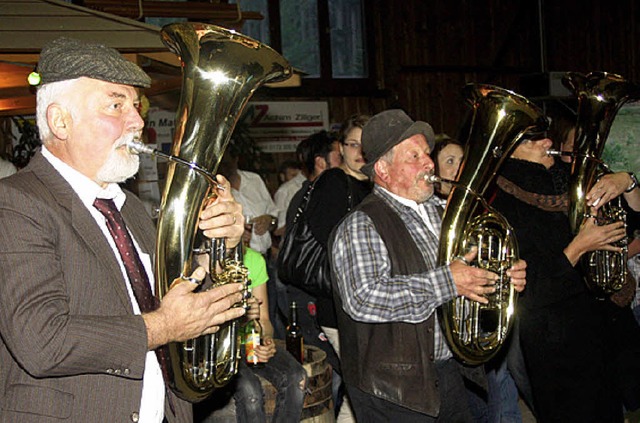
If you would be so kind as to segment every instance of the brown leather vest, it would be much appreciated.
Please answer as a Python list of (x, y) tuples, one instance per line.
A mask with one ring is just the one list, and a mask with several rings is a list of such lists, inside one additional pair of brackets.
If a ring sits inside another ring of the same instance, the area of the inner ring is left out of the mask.
[[(346, 383), (352, 385), (365, 392), (413, 410), (432, 416), (437, 416), (439, 412), (440, 400), (437, 386), (438, 382), (434, 361), (434, 338), (433, 334), (435, 318), (433, 314), (424, 322), (418, 324), (400, 323), (363, 323), (354, 320), (344, 312), (334, 277), (332, 282), (340, 335), (341, 357), (343, 376)], [(372, 220), (378, 232), (389, 251), (392, 275), (407, 275), (426, 271), (425, 261), (403, 222), (384, 200), (375, 195), (371, 194), (355, 208), (366, 213)], [(334, 244), (331, 238), (330, 245)]]

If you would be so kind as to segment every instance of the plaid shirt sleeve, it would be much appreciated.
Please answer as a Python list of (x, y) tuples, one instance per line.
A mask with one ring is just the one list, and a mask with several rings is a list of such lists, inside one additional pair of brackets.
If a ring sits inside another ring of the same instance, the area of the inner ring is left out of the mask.
[(337, 229), (332, 247), (332, 265), (335, 271), (337, 285), (345, 312), (357, 321), (368, 322), (396, 322), (417, 323), (427, 320), (438, 306), (452, 299), (457, 295), (449, 267), (436, 265), (438, 244), (438, 238), (430, 232), (415, 211), (392, 204), (400, 211), (400, 215), (423, 254), (429, 270), (424, 273), (392, 277), (390, 273), (390, 263), (386, 247), (376, 230), (372, 221), (365, 213), (357, 211), (349, 215)]

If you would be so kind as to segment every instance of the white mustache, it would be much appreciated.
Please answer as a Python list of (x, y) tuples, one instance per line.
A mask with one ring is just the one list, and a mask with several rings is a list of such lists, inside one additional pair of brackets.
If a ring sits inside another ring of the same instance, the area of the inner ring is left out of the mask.
[(136, 140), (140, 140), (140, 135), (136, 133), (134, 134), (128, 134), (124, 137), (122, 138), (115, 144), (114, 149), (117, 149), (123, 147), (127, 147), (132, 141)]

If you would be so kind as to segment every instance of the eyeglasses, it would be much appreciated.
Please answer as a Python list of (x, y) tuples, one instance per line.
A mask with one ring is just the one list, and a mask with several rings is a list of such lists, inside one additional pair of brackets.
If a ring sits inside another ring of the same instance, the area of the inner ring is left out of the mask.
[(347, 147), (354, 149), (359, 149), (363, 146), (362, 145), (361, 143), (353, 142), (346, 142), (342, 144), (345, 145)]

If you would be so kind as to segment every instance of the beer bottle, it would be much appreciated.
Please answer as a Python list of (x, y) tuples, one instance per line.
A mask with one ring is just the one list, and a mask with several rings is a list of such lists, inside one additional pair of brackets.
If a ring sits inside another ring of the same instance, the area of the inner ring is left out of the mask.
[(252, 367), (259, 367), (261, 364), (255, 352), (255, 347), (262, 344), (262, 327), (258, 318), (252, 320), (248, 321), (245, 327), (245, 353), (247, 366)]
[(304, 361), (304, 347), (303, 349), (304, 342), (301, 328), (298, 324), (297, 305), (295, 301), (290, 304), (290, 319), (289, 324), (286, 329), (286, 348), (289, 353), (293, 355), (295, 359), (301, 363)]

